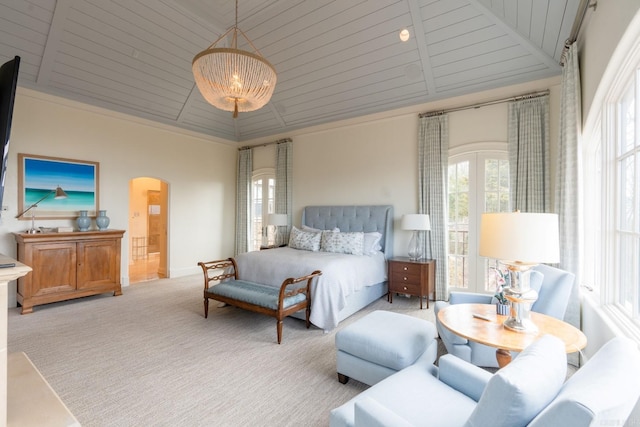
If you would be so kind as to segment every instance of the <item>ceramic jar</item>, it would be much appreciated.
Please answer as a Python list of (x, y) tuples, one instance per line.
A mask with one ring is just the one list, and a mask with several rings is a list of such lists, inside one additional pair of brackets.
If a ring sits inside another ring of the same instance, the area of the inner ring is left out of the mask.
[(98, 215), (96, 218), (96, 224), (99, 230), (102, 231), (107, 229), (109, 225), (110, 221), (110, 219), (106, 214), (106, 210), (99, 210)]
[(84, 210), (80, 210), (80, 216), (76, 219), (76, 223), (79, 229), (79, 231), (88, 231), (91, 224), (91, 220), (88, 216), (88, 211)]

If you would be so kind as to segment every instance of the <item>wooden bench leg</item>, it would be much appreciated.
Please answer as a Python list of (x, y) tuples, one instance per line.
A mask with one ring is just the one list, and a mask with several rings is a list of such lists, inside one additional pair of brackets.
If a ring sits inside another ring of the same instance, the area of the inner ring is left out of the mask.
[(209, 298), (205, 297), (204, 300), (204, 308), (205, 318), (209, 317), (208, 316), (209, 300)]
[(307, 307), (306, 310), (306, 328), (309, 329), (310, 327), (310, 307)]
[(283, 322), (281, 319), (277, 319), (277, 340), (279, 345), (281, 343), (282, 333)]

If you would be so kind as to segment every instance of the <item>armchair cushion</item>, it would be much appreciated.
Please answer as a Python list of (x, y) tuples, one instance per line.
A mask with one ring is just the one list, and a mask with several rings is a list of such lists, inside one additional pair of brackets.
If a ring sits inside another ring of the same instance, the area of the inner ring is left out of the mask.
[(368, 397), (364, 397), (355, 403), (355, 427), (410, 427), (413, 425), (399, 415), (380, 404), (376, 401)]
[(566, 377), (567, 361), (563, 342), (559, 339), (550, 335), (545, 335), (520, 353), (518, 357), (508, 365), (498, 371), (489, 381), (475, 409), (465, 424), (468, 427), (481, 427), (489, 425), (496, 427), (510, 427), (525, 426), (554, 399), (561, 387)]

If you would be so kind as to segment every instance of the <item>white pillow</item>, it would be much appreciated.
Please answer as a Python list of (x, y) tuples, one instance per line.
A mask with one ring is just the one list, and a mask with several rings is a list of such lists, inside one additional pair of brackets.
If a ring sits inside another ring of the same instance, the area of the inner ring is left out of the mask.
[(321, 240), (320, 247), (321, 251), (336, 253), (341, 253), (359, 255), (363, 255), (364, 239), (364, 232), (341, 232), (323, 231), (321, 235)]
[(303, 231), (293, 226), (290, 233), (289, 247), (294, 249), (298, 249), (312, 251), (317, 251), (320, 249), (321, 233), (315, 232)]
[(379, 243), (381, 239), (382, 234), (378, 232), (366, 232), (364, 234), (363, 255), (373, 255), (382, 249), (381, 245)]
[[(323, 230), (307, 226), (308, 225), (302, 225), (302, 229), (303, 231), (316, 232), (320, 233), (325, 230)], [(337, 227), (335, 227), (331, 230), (326, 230), (327, 231), (340, 232), (340, 229)]]

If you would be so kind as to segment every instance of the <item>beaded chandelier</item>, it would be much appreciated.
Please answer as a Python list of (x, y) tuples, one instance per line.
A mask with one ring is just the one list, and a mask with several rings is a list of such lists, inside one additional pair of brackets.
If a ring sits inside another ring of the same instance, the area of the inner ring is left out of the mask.
[[(192, 69), (198, 89), (206, 100), (215, 107), (225, 111), (233, 111), (233, 118), (237, 117), (239, 112), (247, 112), (260, 109), (269, 101), (273, 93), (277, 79), (274, 67), (264, 58), (245, 34), (238, 27), (238, 1), (236, 0), (236, 15), (235, 26), (231, 28), (206, 49), (195, 56), (192, 63)], [(245, 51), (237, 48), (238, 35), (243, 36), (255, 52)], [(219, 42), (225, 38), (232, 33), (231, 47), (215, 47)]]

